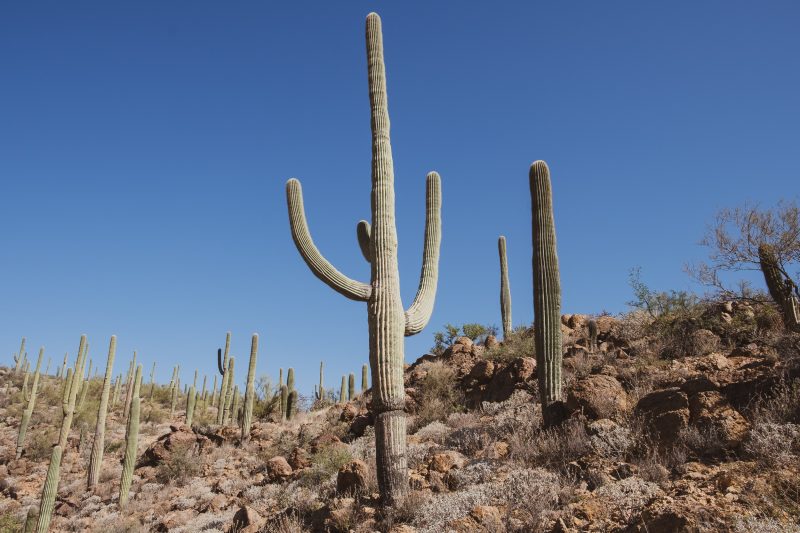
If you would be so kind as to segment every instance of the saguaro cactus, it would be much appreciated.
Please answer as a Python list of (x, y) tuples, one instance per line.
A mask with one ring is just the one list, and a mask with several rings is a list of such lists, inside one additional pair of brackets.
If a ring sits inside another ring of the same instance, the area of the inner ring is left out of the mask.
[(150, 376), (150, 384), (149, 401), (153, 402), (152, 401), (154, 393), (155, 384), (154, 377), (156, 365), (156, 362), (154, 361), (151, 369)]
[(22, 337), (20, 349), (18, 353), (14, 358), (15, 363), (15, 373), (19, 373), (21, 371), (23, 363), (25, 352), (25, 348), (26, 338)]
[(343, 375), (341, 378), (339, 401), (341, 403), (345, 403), (348, 401), (347, 394), (347, 389), (346, 376)]
[(112, 408), (115, 408), (119, 398), (121, 386), (122, 375), (121, 374), (117, 376), (115, 381), (111, 404)]
[(361, 392), (362, 394), (366, 392), (369, 387), (368, 386), (368, 367), (365, 363), (362, 367)]
[[(47, 472), (41, 498), (39, 514), (36, 529), (36, 533), (47, 533), (49, 529), (49, 525), (52, 517), (59, 480), (60, 474), (60, 464), (62, 456), (62, 447), (59, 445), (55, 445), (52, 450), (50, 463)], [(67, 378), (72, 370), (69, 369)]]
[(280, 387), (280, 406), (281, 420), (285, 421), (287, 417), (287, 407), (289, 391), (285, 384)]
[(297, 409), (298, 398), (298, 394), (296, 390), (292, 390), (288, 395), (287, 399), (286, 410), (286, 420), (292, 420), (292, 419), (296, 413)]
[(560, 282), (552, 201), (551, 181), (548, 167), (544, 161), (536, 161), (531, 165), (529, 176), (532, 205), (534, 311), (534, 337), (537, 362), (539, 390), (543, 409), (544, 424), (548, 426), (559, 423), (563, 415), (561, 377), (562, 355), (562, 338), (560, 316), (561, 297)]
[(62, 380), (66, 378), (67, 368), (68, 353), (65, 353), (64, 357), (63, 364), (60, 370), (59, 376)]
[(135, 375), (137, 353), (138, 352), (134, 351), (127, 383), (126, 392), (125, 402), (124, 407), (124, 416), (127, 417), (129, 416), (130, 407), (132, 400), (132, 391), (135, 385), (134, 381)]
[(58, 444), (65, 451), (68, 435), (71, 427), (75, 409), (77, 395), (81, 383), (86, 352), (86, 336), (82, 334), (79, 346), (79, 350), (74, 369), (71, 376), (68, 370), (67, 381), (65, 385), (65, 393), (62, 402), (63, 417)]
[(504, 236), (498, 237), (498, 248), (500, 264), (500, 286), (501, 284), (500, 296), (501, 316), (504, 338), (508, 338), (513, 331), (512, 318), (512, 311), (510, 287), (507, 263), (506, 244), (506, 240)]
[(23, 413), (18, 435), (16, 451), (16, 457), (18, 460), (21, 456), (24, 448), (24, 442), (28, 426), (34, 409), (37, 393), (40, 374), (40, 368), (45, 348), (41, 347), (39, 353), (30, 392), (26, 399), (27, 405)]
[(254, 333), (252, 336), (250, 356), (246, 383), (244, 407), (241, 428), (241, 438), (243, 442), (249, 439), (251, 427), (253, 411), (253, 407), (255, 396), (255, 388), (254, 384), (255, 380), (258, 345), (259, 335)]
[(113, 372), (113, 366), (116, 348), (116, 336), (112, 335), (110, 341), (107, 361), (97, 418), (95, 436), (92, 447), (91, 456), (88, 469), (88, 479), (87, 486), (90, 491), (98, 482), (102, 465), (105, 440), (105, 424), (109, 397)]
[(317, 394), (317, 399), (321, 401), (325, 399), (324, 378), (324, 370), (323, 363), (324, 362), (320, 361), (319, 378), (319, 382)]
[(227, 396), (227, 390), (229, 381), (227, 378), (227, 370), (229, 367), (229, 354), (231, 337), (231, 333), (227, 331), (224, 353), (224, 359), (223, 356), (222, 350), (218, 349), (217, 355), (218, 369), (221, 376), (221, 381), (219, 395), (219, 403), (217, 415), (217, 424), (223, 424), (224, 409)]
[(231, 356), (228, 361), (228, 367), (226, 373), (227, 384), (226, 391), (226, 395), (224, 400), (222, 425), (226, 425), (229, 423), (232, 413), (232, 407), (234, 395), (235, 377), (235, 358)]
[(763, 242), (758, 248), (760, 267), (764, 276), (770, 295), (780, 309), (786, 330), (800, 332), (800, 308), (798, 307), (797, 288), (791, 279), (781, 266), (777, 256), (772, 246)]
[(295, 376), (294, 369), (290, 367), (287, 372), (287, 380), (286, 384), (289, 391), (290, 392), (296, 388), (294, 387), (295, 381)]
[(196, 391), (197, 373), (196, 369), (194, 375), (194, 380), (192, 386), (189, 388), (187, 396), (187, 404), (186, 408), (185, 421), (187, 426), (191, 426), (192, 424), (194, 412), (196, 404)]
[(372, 226), (365, 220), (357, 224), (357, 235), (362, 253), (371, 266), (370, 284), (356, 281), (342, 274), (318, 251), (311, 238), (305, 216), (300, 182), (294, 178), (287, 182), (287, 200), (293, 239), (302, 257), (315, 275), (339, 293), (353, 300), (367, 302), (375, 422), (378, 483), (385, 506), (398, 505), (408, 493), (408, 476), (406, 454), (406, 420), (404, 411), (405, 397), (403, 380), (404, 354), (403, 337), (419, 333), (426, 325), (432, 312), (438, 278), (438, 260), (441, 231), (440, 222), (440, 177), (434, 172), (427, 175), (425, 242), (419, 288), (414, 301), (408, 310), (404, 311), (400, 295), (394, 201), (394, 180), (385, 74), (381, 18), (372, 12), (366, 19), (366, 37), (372, 137), (372, 191), (371, 198)]
[(138, 365), (135, 373), (133, 393), (131, 403), (131, 408), (127, 423), (125, 443), (125, 454), (123, 460), (123, 467), (120, 484), (119, 495), (119, 504), (121, 508), (127, 506), (133, 471), (136, 459), (138, 440), (140, 409), (140, 388), (141, 382), (142, 366)]
[(211, 391), (212, 391), (211, 400), (211, 406), (214, 407), (217, 405), (217, 377), (215, 373)]
[(354, 373), (350, 373), (348, 377), (348, 400), (352, 400), (354, 399), (356, 395), (355, 386), (355, 377)]

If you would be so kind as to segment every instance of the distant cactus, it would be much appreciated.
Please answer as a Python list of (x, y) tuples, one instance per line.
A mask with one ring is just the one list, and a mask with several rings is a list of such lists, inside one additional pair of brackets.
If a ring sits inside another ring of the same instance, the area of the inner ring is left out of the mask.
[(319, 374), (319, 382), (317, 394), (317, 399), (322, 401), (325, 397), (324, 380), (324, 372), (323, 363), (324, 362), (320, 361)]
[(58, 445), (65, 451), (69, 432), (70, 431), (75, 410), (76, 401), (83, 374), (83, 365), (85, 360), (87, 347), (86, 336), (82, 334), (79, 346), (78, 358), (77, 356), (75, 367), (71, 375), (68, 370), (67, 381), (64, 390), (65, 394), (62, 400), (62, 408), (63, 416)]
[(506, 240), (504, 236), (500, 236), (498, 240), (498, 247), (500, 263), (500, 286), (501, 284), (500, 296), (501, 316), (504, 339), (509, 337), (513, 330), (512, 315), (512, 309), (510, 287), (508, 272), (506, 248)]
[(287, 407), (289, 391), (285, 384), (280, 387), (280, 406), (281, 420), (285, 421), (287, 417)]
[(119, 504), (122, 509), (127, 505), (132, 476), (137, 454), (140, 411), (140, 388), (141, 382), (142, 366), (138, 365), (135, 373), (133, 393), (131, 403), (131, 408), (127, 423), (125, 442), (125, 452), (123, 460), (123, 466), (120, 483), (119, 496)]
[(368, 383), (368, 365), (364, 364), (362, 367), (361, 391), (362, 394), (367, 391), (369, 387)]
[(197, 374), (197, 370), (195, 370), (193, 383), (189, 389), (187, 395), (187, 404), (186, 408), (185, 421), (186, 425), (191, 427), (196, 404), (196, 390)]
[(224, 358), (222, 350), (218, 350), (217, 356), (218, 370), (221, 377), (221, 381), (219, 395), (219, 402), (217, 416), (217, 424), (223, 424), (224, 409), (227, 396), (227, 391), (230, 381), (227, 375), (227, 371), (229, 367), (229, 356), (231, 337), (231, 333), (227, 331), (224, 353)]
[(105, 425), (107, 413), (107, 409), (113, 372), (113, 366), (116, 348), (116, 336), (112, 335), (110, 341), (107, 362), (98, 411), (95, 434), (88, 470), (88, 477), (87, 488), (90, 490), (96, 486), (98, 482), (102, 465), (105, 442)]
[(228, 423), (233, 424), (239, 425), (239, 408), (240, 396), (239, 392), (238, 385), (235, 385), (233, 391), (233, 396), (231, 408), (229, 412), (228, 419)]
[(150, 375), (150, 382), (149, 401), (153, 402), (152, 401), (154, 393), (155, 385), (154, 377), (155, 373), (156, 363), (154, 360), (151, 370)]
[(235, 358), (231, 356), (228, 361), (228, 367), (226, 373), (227, 386), (226, 387), (226, 394), (224, 402), (222, 424), (227, 425), (232, 415), (232, 407), (234, 394), (235, 370)]
[[(179, 377), (176, 377), (176, 380), (172, 388), (171, 392), (170, 415), (171, 419), (173, 417), (177, 403), (179, 392)], [(176, 375), (177, 373), (178, 367), (176, 367)]]
[(244, 407), (243, 411), (241, 429), (241, 437), (242, 441), (248, 441), (250, 434), (255, 396), (255, 379), (259, 336), (255, 332), (252, 336), (250, 357), (246, 382)]
[(282, 387), (284, 385), (283, 378), (283, 368), (280, 368), (279, 371), (279, 377), (278, 384), (278, 388)]
[(798, 288), (782, 267), (773, 247), (763, 242), (758, 248), (760, 267), (765, 279), (770, 295), (780, 309), (786, 330), (800, 332), (800, 306), (798, 306)]
[(355, 386), (355, 377), (354, 373), (350, 373), (348, 377), (348, 400), (352, 400), (354, 399), (356, 395)]
[(23, 533), (34, 533), (36, 525), (36, 519), (37, 519), (34, 506), (29, 506), (27, 511), (26, 516), (25, 522), (23, 528)]
[(588, 331), (588, 344), (589, 352), (593, 353), (597, 350), (598, 330), (597, 322), (594, 319), (589, 320), (587, 325)]
[(62, 380), (66, 378), (67, 368), (68, 353), (65, 353), (63, 361), (63, 364), (60, 369), (59, 376)]
[(84, 448), (86, 441), (88, 430), (88, 426), (86, 422), (83, 422), (80, 427), (79, 434), (79, 439), (77, 447), (77, 451), (79, 455), (80, 455)]
[(76, 408), (79, 412), (82, 410), (85, 403), (86, 398), (90, 385), (89, 379), (84, 379), (79, 395), (79, 400), (77, 401)]
[(340, 403), (345, 403), (348, 401), (347, 394), (347, 385), (346, 376), (343, 375), (341, 379), (340, 394)]
[(296, 390), (292, 390), (288, 395), (287, 399), (286, 410), (286, 419), (291, 421), (297, 411), (298, 397), (298, 393)]
[(211, 391), (212, 391), (211, 402), (211, 406), (216, 408), (217, 404), (217, 377), (215, 373)]
[(49, 356), (46, 368), (44, 374), (45, 376), (49, 375), (49, 371), (51, 364), (52, 360)]
[(132, 392), (135, 385), (134, 381), (135, 377), (136, 362), (137, 356), (137, 352), (134, 350), (132, 359), (130, 365), (130, 369), (126, 389), (125, 403), (123, 409), (123, 415), (127, 418), (129, 415), (130, 407), (132, 400)]
[(24, 442), (27, 430), (34, 408), (38, 389), (38, 385), (40, 377), (40, 368), (44, 351), (43, 346), (39, 352), (30, 393), (27, 398), (27, 406), (23, 413), (18, 435), (16, 451), (16, 457), (18, 460), (21, 456), (24, 448)]
[(20, 351), (14, 356), (15, 366), (15, 374), (17, 374), (21, 371), (23, 364), (25, 356), (25, 347), (26, 339), (24, 336), (21, 341)]
[(548, 167), (544, 161), (537, 161), (531, 164), (529, 178), (532, 203), (533, 263), (534, 293), (534, 336), (539, 388), (545, 426), (551, 426), (560, 422), (563, 416), (561, 375), (562, 357), (562, 338), (560, 316), (561, 297), (560, 282), (553, 211), (551, 181)]
[(295, 389), (294, 384), (295, 386), (295, 375), (294, 370), (293, 368), (289, 368), (287, 372), (287, 380), (286, 384), (289, 391), (290, 392)]

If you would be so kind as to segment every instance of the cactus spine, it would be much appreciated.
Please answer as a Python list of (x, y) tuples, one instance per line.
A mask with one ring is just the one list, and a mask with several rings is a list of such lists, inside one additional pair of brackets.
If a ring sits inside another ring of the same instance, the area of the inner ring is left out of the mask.
[(193, 417), (197, 399), (196, 392), (197, 370), (195, 370), (193, 383), (188, 391), (187, 398), (187, 404), (186, 408), (185, 421), (187, 426), (192, 426)]
[(800, 332), (800, 310), (798, 306), (797, 287), (781, 266), (773, 247), (763, 242), (758, 248), (760, 267), (764, 276), (770, 295), (780, 309), (786, 330)]
[(18, 353), (14, 358), (15, 363), (15, 374), (17, 374), (21, 371), (23, 364), (25, 349), (26, 338), (22, 337), (20, 349)]
[(18, 435), (16, 451), (16, 458), (19, 459), (21, 457), (24, 446), (24, 442), (28, 425), (34, 409), (37, 393), (40, 374), (40, 368), (44, 351), (44, 347), (40, 348), (30, 393), (28, 396), (26, 408), (23, 413)]
[(405, 391), (403, 381), (404, 359), (403, 337), (419, 333), (426, 325), (432, 312), (438, 278), (438, 262), (441, 231), (440, 218), (440, 178), (434, 171), (427, 175), (425, 241), (419, 288), (414, 301), (408, 310), (404, 311), (400, 295), (394, 201), (394, 181), (386, 87), (381, 20), (377, 14), (371, 12), (366, 21), (366, 34), (372, 139), (372, 192), (371, 196), (372, 226), (364, 220), (356, 226), (362, 253), (372, 266), (370, 284), (358, 282), (345, 276), (323, 257), (314, 245), (306, 223), (300, 182), (293, 178), (287, 184), (287, 198), (293, 239), (300, 253), (314, 274), (339, 293), (353, 300), (367, 302), (370, 352), (373, 387), (373, 408), (375, 417), (377, 477), (384, 504), (391, 507), (400, 504), (405, 498), (409, 488), (406, 451)]
[(255, 379), (258, 344), (259, 336), (254, 333), (252, 337), (251, 348), (246, 384), (245, 393), (245, 398), (241, 429), (241, 439), (244, 441), (249, 440), (251, 427), (255, 394), (255, 389), (254, 385)]
[(292, 390), (288, 395), (287, 399), (286, 410), (286, 420), (292, 420), (292, 419), (296, 413), (298, 400), (298, 394), (296, 390)]
[(221, 350), (218, 350), (217, 356), (218, 364), (218, 369), (221, 376), (221, 381), (219, 395), (219, 403), (217, 415), (217, 424), (223, 424), (225, 402), (227, 397), (227, 390), (229, 386), (229, 381), (227, 373), (229, 366), (229, 354), (231, 337), (231, 333), (227, 331), (224, 353), (224, 358)]
[[(52, 517), (59, 480), (60, 469), (60, 465), (62, 457), (62, 448), (59, 444), (53, 447), (51, 458), (43, 488), (40, 505), (39, 515), (36, 528), (36, 533), (47, 533), (49, 529), (49, 525)], [(72, 369), (69, 369), (67, 375), (68, 379)]]
[(501, 316), (504, 338), (508, 338), (513, 331), (512, 318), (512, 311), (510, 287), (507, 263), (506, 244), (506, 240), (504, 236), (500, 236), (498, 240), (498, 248), (500, 263), (500, 283), (501, 285), (500, 296)]
[(105, 424), (109, 397), (113, 372), (113, 366), (116, 348), (116, 336), (112, 335), (110, 341), (107, 361), (97, 418), (95, 436), (92, 447), (91, 456), (88, 469), (88, 481), (87, 486), (89, 490), (96, 486), (98, 482), (102, 466), (105, 437)]
[(138, 441), (140, 406), (140, 390), (142, 370), (142, 366), (138, 365), (136, 371), (134, 381), (134, 386), (131, 403), (131, 408), (127, 423), (125, 445), (125, 453), (123, 461), (123, 467), (120, 484), (119, 497), (119, 502), (121, 509), (127, 505), (134, 466), (135, 465)]
[(542, 404), (544, 424), (548, 426), (559, 423), (563, 414), (561, 381), (562, 347), (560, 313), (561, 300), (560, 279), (556, 245), (556, 237), (553, 212), (551, 183), (549, 169), (544, 161), (535, 161), (530, 168), (529, 178), (532, 204), (532, 222), (534, 301), (534, 336), (537, 361), (539, 390)]

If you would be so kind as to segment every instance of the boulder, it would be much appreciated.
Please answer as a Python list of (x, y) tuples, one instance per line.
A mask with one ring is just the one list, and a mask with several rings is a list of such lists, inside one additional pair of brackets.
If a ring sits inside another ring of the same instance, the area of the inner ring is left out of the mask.
[(367, 488), (368, 478), (368, 466), (363, 461), (355, 460), (342, 466), (338, 472), (337, 477), (337, 490), (340, 494), (353, 493), (361, 493)]
[(569, 411), (573, 413), (580, 412), (590, 419), (613, 418), (625, 412), (628, 408), (628, 399), (627, 394), (617, 379), (611, 376), (602, 374), (594, 374), (580, 379), (575, 382), (569, 391), (566, 404)]
[(266, 521), (256, 510), (249, 506), (243, 505), (236, 513), (233, 517), (231, 526), (229, 530), (230, 533), (257, 533), (264, 526)]
[(703, 391), (689, 396), (690, 421), (702, 429), (709, 429), (715, 432), (725, 448), (737, 448), (748, 435), (750, 428), (750, 423), (735, 409), (729, 403), (718, 391)]
[(268, 479), (272, 482), (283, 481), (289, 478), (293, 472), (292, 468), (284, 457), (280, 456), (276, 456), (268, 460), (266, 464)]
[(459, 452), (452, 450), (448, 450), (443, 452), (437, 453), (432, 455), (429, 461), (429, 469), (436, 472), (445, 473), (454, 468), (462, 468), (466, 462), (466, 458)]
[(642, 416), (645, 420), (654, 430), (660, 441), (665, 444), (670, 444), (675, 442), (681, 431), (687, 427), (690, 415), (688, 396), (677, 387), (668, 389), (651, 392), (640, 399), (635, 408), (635, 413)]
[(494, 376), (487, 386), (484, 397), (484, 401), (497, 402), (503, 401), (509, 398), (515, 390), (527, 388), (527, 382), (536, 377), (536, 359), (529, 357), (522, 357), (513, 360), (501, 369), (497, 370)]

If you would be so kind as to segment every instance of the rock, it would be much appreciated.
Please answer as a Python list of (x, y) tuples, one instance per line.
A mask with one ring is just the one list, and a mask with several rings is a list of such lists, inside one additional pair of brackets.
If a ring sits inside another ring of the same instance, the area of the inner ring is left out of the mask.
[(360, 415), (355, 417), (351, 423), (349, 430), (350, 434), (356, 437), (360, 437), (364, 435), (367, 427), (371, 426), (374, 422), (372, 416), (368, 414), (369, 415)]
[(176, 452), (181, 453), (193, 453), (195, 448), (200, 451), (210, 444), (209, 438), (203, 435), (195, 433), (189, 427), (181, 425), (182, 426), (170, 426), (171, 432), (159, 437), (156, 442), (146, 449), (144, 453), (140, 458), (136, 466), (156, 466), (168, 460), (171, 454)]
[(590, 423), (587, 428), (592, 446), (597, 454), (604, 457), (612, 457), (623, 456), (633, 443), (629, 429), (622, 427), (612, 420), (608, 419), (600, 419)]
[(448, 450), (443, 452), (437, 453), (432, 456), (429, 461), (429, 468), (436, 472), (445, 473), (454, 468), (462, 468), (466, 462), (466, 458), (458, 452), (453, 450)]
[(474, 343), (469, 337), (463, 336), (457, 338), (454, 342), (452, 346), (452, 353), (467, 352), (471, 351)]
[(256, 510), (249, 506), (243, 505), (236, 513), (233, 517), (231, 527), (229, 530), (230, 533), (256, 533), (262, 528), (266, 521)]
[(690, 396), (689, 400), (690, 420), (700, 428), (713, 430), (726, 448), (737, 448), (748, 435), (750, 428), (749, 422), (735, 409), (729, 403), (718, 391), (703, 391)]
[(167, 531), (179, 528), (184, 526), (194, 518), (197, 512), (192, 509), (173, 511), (168, 513), (161, 518), (160, 523), (166, 532)]
[(341, 467), (337, 475), (337, 490), (340, 494), (355, 493), (361, 493), (367, 488), (368, 478), (368, 466), (362, 461), (358, 460), (354, 460), (349, 463)]
[(487, 386), (484, 396), (484, 401), (497, 402), (503, 401), (509, 398), (515, 390), (527, 388), (527, 382), (536, 377), (536, 362), (534, 358), (528, 357), (522, 357), (513, 360), (501, 369), (496, 371), (494, 376)]
[(497, 339), (494, 335), (488, 335), (484, 343), (484, 346), (486, 350), (490, 350), (495, 348), (499, 346), (500, 344)]
[(691, 345), (694, 353), (685, 355), (706, 355), (718, 350), (720, 343), (720, 338), (715, 334), (709, 330), (705, 329), (700, 329), (691, 333)]
[(569, 317), (565, 325), (574, 330), (581, 330), (585, 328), (587, 323), (589, 319), (588, 315), (578, 314), (569, 315)]
[(472, 509), (470, 515), (478, 524), (491, 531), (500, 531), (504, 529), (503, 527), (501, 513), (497, 507), (486, 505), (479, 505)]
[(625, 412), (628, 408), (628, 401), (627, 394), (620, 383), (614, 377), (602, 374), (596, 374), (577, 380), (569, 391), (566, 404), (570, 412), (581, 412), (590, 419), (611, 418)]
[(309, 457), (307, 452), (302, 447), (298, 447), (293, 450), (288, 461), (293, 470), (297, 470), (310, 467), (311, 465), (311, 461)]
[(467, 379), (473, 381), (478, 384), (485, 384), (489, 382), (493, 376), (495, 371), (495, 365), (493, 361), (484, 359), (477, 362), (467, 376)]
[(563, 356), (565, 358), (584, 357), (588, 357), (590, 352), (585, 346), (575, 344), (567, 348)]
[(283, 481), (289, 478), (293, 472), (292, 468), (284, 457), (280, 456), (276, 456), (268, 460), (266, 464), (268, 479), (272, 482)]
[(641, 398), (635, 408), (635, 413), (643, 416), (646, 421), (655, 431), (660, 441), (665, 444), (674, 443), (681, 431), (687, 427), (690, 415), (687, 395), (678, 388), (671, 388), (652, 392)]
[(359, 413), (359, 408), (353, 402), (349, 402), (343, 406), (342, 411), (340, 415), (340, 421), (349, 422), (353, 421)]

